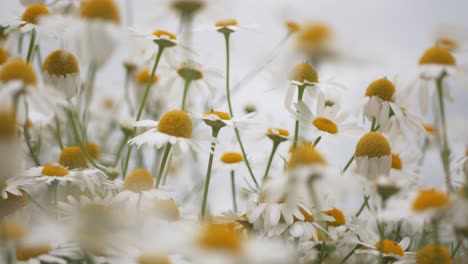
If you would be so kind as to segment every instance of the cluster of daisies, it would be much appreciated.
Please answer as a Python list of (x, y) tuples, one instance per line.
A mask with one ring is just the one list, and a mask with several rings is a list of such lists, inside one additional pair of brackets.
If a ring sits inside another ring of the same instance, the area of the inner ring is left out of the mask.
[[(336, 81), (323, 79), (317, 71), (324, 61), (332, 61), (342, 56), (335, 44), (330, 26), (320, 22), (297, 23), (291, 20), (284, 21), (284, 36), (266, 59), (236, 83), (230, 77), (231, 39), (243, 37), (237, 32), (257, 28), (234, 19), (220, 20), (198, 28), (198, 17), (211, 15), (207, 10), (223, 3), (204, 0), (168, 0), (166, 13), (175, 15), (179, 22), (177, 34), (164, 28), (141, 29), (132, 26), (131, 1), (123, 9), (113, 0), (19, 0), (23, 8), (16, 16), (0, 19), (0, 263), (129, 263), (144, 264), (209, 263), (392, 263), (443, 264), (468, 262), (468, 153), (465, 139), (454, 138), (446, 112), (446, 103), (454, 99), (453, 90), (464, 84), (467, 72), (457, 64), (458, 56), (463, 56), (465, 35), (458, 31), (442, 30), (432, 45), (422, 51), (417, 65), (420, 73), (407, 85), (385, 77), (369, 81), (364, 94), (347, 109), (342, 98), (348, 87)], [(275, 119), (264, 126), (260, 120), (271, 114), (256, 110), (255, 97), (244, 108), (230, 100), (235, 93), (253, 88), (249, 83), (275, 64), (288, 65), (288, 76), (276, 75), (273, 83), (285, 83), (280, 98), (270, 103), (289, 113), (286, 120)], [(220, 39), (211, 55), (225, 58), (225, 64), (217, 68), (205, 67), (192, 44), (199, 31), (210, 31)], [(420, 182), (422, 168), (435, 166), (424, 161), (426, 154), (437, 153), (442, 169), (439, 174), (441, 186), (426, 186)], [(326, 154), (332, 144), (344, 140), (353, 144), (347, 164)], [(128, 57), (121, 61), (121, 71), (104, 72), (122, 46), (127, 49)], [(112, 78), (123, 72), (123, 81), (99, 83), (98, 78)], [(282, 57), (295, 58), (293, 63), (285, 63)]]

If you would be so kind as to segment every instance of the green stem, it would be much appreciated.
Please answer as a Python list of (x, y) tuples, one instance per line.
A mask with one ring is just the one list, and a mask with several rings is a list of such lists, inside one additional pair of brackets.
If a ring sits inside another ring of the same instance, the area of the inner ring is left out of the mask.
[(41, 50), (39, 45), (36, 45), (35, 47), (35, 51), (34, 55), (36, 55), (36, 56), (40, 71), (42, 72), (43, 70), (42, 65), (43, 67), (42, 63), (42, 59)]
[[(160, 188), (159, 187), (164, 170), (172, 145), (168, 143), (166, 146), (165, 151), (163, 155), (162, 160), (160, 164), (159, 172), (158, 172), (156, 184), (156, 188)], [(167, 167), (169, 165), (168, 163)]]
[(364, 201), (361, 206), (357, 213), (356, 212), (355, 217), (359, 217), (360, 215), (363, 211), (366, 206), (368, 206), (368, 201), (370, 197), (371, 196), (364, 196)]
[(313, 144), (315, 148), (317, 146), (321, 139), (321, 136), (320, 136), (317, 138), (316, 139)]
[(268, 176), (268, 173), (270, 169), (274, 155), (279, 145), (279, 142), (277, 142), (273, 141), (273, 145), (271, 153), (269, 157), (269, 158), (265, 172), (263, 178), (262, 184), (264, 184)]
[(447, 189), (450, 193), (451, 189), (450, 161), (449, 159), (450, 153), (450, 149), (448, 144), (447, 131), (445, 111), (444, 101), (443, 94), (443, 78), (447, 75), (444, 71), (436, 81), (437, 91), (441, 121), (442, 133), (441, 132), (442, 140), (442, 144), (440, 153), (443, 165), (445, 176), (445, 181)]
[(185, 111), (186, 104), (186, 100), (189, 88), (190, 85), (192, 80), (190, 79), (185, 79), (184, 86), (183, 96), (181, 106), (181, 110)]
[(341, 264), (345, 263), (354, 253), (359, 247), (359, 245), (356, 245), (343, 259), (340, 263)]
[(354, 154), (349, 160), (345, 166), (342, 171), (342, 173), (346, 172), (347, 170), (348, 169), (355, 158)]
[(133, 105), (130, 98), (130, 90), (129, 92), (130, 86), (130, 78), (132, 71), (127, 67), (126, 66), (126, 71), (124, 83), (124, 93), (125, 99), (129, 109), (130, 114), (133, 116), (134, 114), (134, 110)]
[(30, 42), (26, 59), (26, 62), (29, 63), (31, 62), (32, 56), (34, 52), (35, 42), (37, 33), (35, 29), (33, 29), (32, 32), (30, 40)]
[[(157, 54), (154, 65), (153, 66), (150, 77), (147, 84), (144, 95), (140, 104), (136, 118), (136, 122), (139, 121), (142, 115), (145, 104), (151, 87), (152, 81), (154, 77), (160, 60), (163, 52), (164, 50), (164, 46), (160, 45), (159, 46), (158, 52)], [(127, 171), (130, 158), (132, 150), (132, 145), (129, 145), (125, 161), (123, 168), (123, 177), (125, 177)], [(136, 131), (135, 127), (133, 131), (133, 135)]]
[(231, 183), (232, 199), (234, 211), (237, 212), (238, 210), (236, 195), (235, 177), (234, 170), (231, 170), (230, 174), (231, 176)]
[(455, 247), (452, 252), (451, 257), (452, 261), (454, 259), (463, 242), (463, 239), (460, 239), (457, 243)]
[[(213, 142), (211, 144), (211, 149), (207, 170), (203, 195), (201, 210), (201, 219), (203, 220), (205, 216), (206, 212), (206, 208), (208, 195), (209, 186), (210, 184), (212, 167), (213, 163), (214, 155), (216, 144), (217, 143)], [(220, 130), (220, 127), (217, 127), (213, 126), (212, 129), (212, 136), (216, 139)]]
[[(299, 120), (296, 120), (295, 123), (295, 130), (294, 135), (293, 148), (295, 148), (296, 147), (298, 143), (299, 129)], [(298, 86), (298, 100), (296, 101), (301, 102), (302, 100), (305, 89), (306, 86), (302, 85), (300, 86)]]
[[(162, 184), (165, 185), (167, 180), (167, 178), (169, 171), (169, 167), (171, 166), (165, 166), (164, 172), (163, 173), (163, 177)], [(172, 163), (173, 156), (173, 152), (170, 152), (169, 155), (167, 163), (170, 164)]]
[[(231, 32), (226, 32), (225, 34), (224, 32), (226, 51), (226, 95), (229, 111), (231, 117), (234, 117), (231, 101), (230, 92), (230, 58), (229, 37)], [(241, 149), (244, 159), (244, 163), (245, 163), (251, 177), (257, 188), (259, 188), (260, 187), (255, 177), (253, 172), (249, 161), (248, 160), (245, 149), (242, 142), (239, 131), (237, 127), (234, 127), (235, 132), (237, 140)]]
[(29, 130), (28, 123), (27, 125), (29, 118), (29, 111), (27, 102), (24, 99), (25, 109), (25, 113), (26, 117), (25, 118), (25, 122), (23, 128), (24, 132), (24, 136), (27, 147), (31, 157), (34, 162), (36, 166), (40, 166), (40, 162), (36, 152), (33, 147), (32, 144), (30, 135)]
[(113, 163), (113, 167), (116, 167), (121, 156), (123, 150), (125, 146), (128, 139), (128, 135), (126, 134), (122, 139), (122, 140), (120, 144), (116, 155)]
[(55, 117), (56, 130), (56, 134), (57, 140), (61, 150), (65, 149), (64, 148), (64, 145), (62, 139), (60, 123), (58, 119), (58, 117)]

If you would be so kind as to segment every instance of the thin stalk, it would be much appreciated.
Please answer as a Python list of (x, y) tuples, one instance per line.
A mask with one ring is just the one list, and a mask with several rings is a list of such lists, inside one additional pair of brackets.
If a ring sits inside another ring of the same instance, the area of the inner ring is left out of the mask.
[(60, 123), (58, 119), (58, 117), (55, 117), (56, 130), (56, 134), (57, 140), (61, 150), (63, 150), (64, 146), (62, 139)]
[(355, 158), (354, 154), (349, 160), (345, 166), (342, 171), (342, 173), (346, 172), (347, 168), (348, 169)]
[(455, 257), (463, 242), (463, 239), (460, 239), (457, 243), (451, 254), (451, 259), (453, 260)]
[(181, 105), (181, 110), (185, 111), (186, 104), (186, 100), (189, 88), (190, 85), (192, 80), (190, 79), (185, 79), (184, 82), (184, 88), (182, 100)]
[(264, 184), (268, 176), (268, 173), (270, 169), (274, 155), (275, 154), (277, 149), (279, 145), (279, 142), (277, 142), (273, 141), (273, 145), (272, 150), (270, 154), (266, 169), (263, 177), (262, 184)]
[[(202, 202), (201, 209), (201, 219), (203, 220), (205, 216), (206, 212), (206, 208), (208, 197), (208, 192), (211, 178), (211, 174), (214, 156), (215, 149), (216, 147), (216, 143), (212, 141), (211, 146), (211, 151), (210, 153), (206, 176), (204, 189)], [(220, 128), (218, 127), (212, 127), (212, 137), (217, 138)]]
[(354, 253), (359, 247), (359, 245), (356, 245), (343, 259), (340, 263), (341, 264), (345, 263)]
[(32, 32), (30, 40), (30, 42), (26, 59), (27, 64), (28, 63), (30, 63), (34, 52), (34, 50), (36, 38), (37, 33), (35, 29), (33, 29)]
[(125, 146), (128, 139), (128, 135), (126, 134), (122, 139), (122, 140), (120, 144), (116, 155), (113, 163), (113, 167), (116, 167), (121, 156), (123, 150)]
[(23, 128), (24, 132), (24, 136), (27, 147), (31, 157), (36, 166), (40, 166), (40, 162), (36, 152), (34, 149), (32, 145), (31, 139), (29, 131), (29, 128), (27, 123), (29, 119), (29, 111), (27, 102), (24, 99), (25, 109), (25, 113), (26, 117), (25, 118), (25, 122)]
[(315, 148), (317, 146), (321, 139), (321, 136), (320, 136), (317, 138), (316, 139), (313, 144)]
[(43, 71), (42, 64), (42, 59), (41, 50), (39, 45), (36, 45), (35, 47), (35, 51), (34, 55), (36, 55), (35, 58), (37, 58), (38, 65), (41, 72)]
[[(96, 75), (97, 69), (97, 65), (93, 62), (91, 62), (89, 66), (87, 80), (86, 85), (86, 89), (84, 92), (85, 97), (83, 113), (83, 123), (84, 125), (88, 114), (88, 110), (94, 93), (94, 86)], [(85, 131), (84, 131), (82, 132), (87, 132)]]
[[(153, 66), (150, 77), (147, 84), (144, 95), (140, 104), (136, 118), (136, 121), (139, 121), (142, 115), (143, 111), (151, 86), (152, 81), (156, 72), (157, 68), (163, 52), (164, 50), (164, 46), (160, 45), (159, 46), (158, 52), (157, 54), (154, 65)], [(123, 168), (123, 177), (125, 177), (127, 171), (130, 158), (132, 151), (132, 146), (131, 144), (128, 148), (126, 157), (125, 162)], [(136, 131), (135, 127), (133, 131), (133, 135)]]
[(236, 191), (235, 178), (234, 170), (231, 170), (230, 174), (231, 176), (231, 186), (232, 196), (233, 208), (236, 213), (238, 210), (236, 195)]
[(124, 83), (124, 96), (129, 109), (130, 114), (133, 116), (134, 114), (134, 110), (132, 102), (131, 102), (129, 89), (130, 85), (130, 79), (131, 73), (132, 71), (127, 67), (126, 66), (126, 71)]
[(168, 158), (172, 145), (168, 143), (166, 146), (165, 151), (163, 155), (162, 160), (160, 164), (159, 172), (158, 173), (156, 183), (156, 188), (160, 188), (159, 187), (166, 163), (168, 159)]
[(437, 93), (438, 98), (441, 121), (442, 134), (441, 132), (442, 140), (442, 144), (440, 152), (442, 162), (445, 176), (445, 181), (448, 193), (452, 190), (451, 186), (450, 163), (449, 157), (450, 155), (450, 149), (448, 144), (447, 131), (445, 111), (444, 101), (443, 94), (443, 78), (447, 75), (444, 71), (440, 77), (436, 79)]
[[(230, 92), (230, 51), (229, 40), (230, 32), (226, 32), (228, 33), (224, 33), (226, 50), (226, 95), (229, 111), (231, 117), (234, 117), (231, 101)], [(239, 131), (237, 127), (234, 127), (235, 132), (237, 140), (241, 149), (244, 159), (244, 163), (245, 163), (251, 177), (257, 188), (259, 188), (260, 187), (255, 177), (253, 172), (249, 161), (248, 160), (244, 146), (241, 139)]]
[(50, 189), (50, 203), (51, 203), (55, 213), (56, 217), (58, 217), (58, 180), (53, 180), (55, 181), (52, 181), (49, 187)]
[(168, 163), (168, 166), (165, 166), (164, 172), (163, 173), (163, 177), (162, 184), (165, 185), (166, 185), (167, 178), (169, 171), (169, 167), (171, 166), (169, 166), (172, 162), (173, 156), (173, 152), (170, 152), (169, 155), (167, 163)]
[(368, 206), (368, 201), (370, 197), (371, 196), (364, 196), (364, 201), (361, 206), (357, 213), (356, 212), (355, 217), (359, 217), (362, 212), (363, 212), (364, 208)]
[[(297, 146), (299, 133), (299, 120), (296, 120), (295, 123), (295, 130), (294, 135), (293, 148), (295, 148)], [(298, 97), (297, 101), (299, 102), (302, 101), (303, 95), (305, 90), (305, 86), (298, 86)]]

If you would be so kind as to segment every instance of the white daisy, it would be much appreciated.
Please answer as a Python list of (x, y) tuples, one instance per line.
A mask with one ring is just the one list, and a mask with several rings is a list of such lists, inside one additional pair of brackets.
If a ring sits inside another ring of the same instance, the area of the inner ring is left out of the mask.
[(355, 158), (358, 168), (360, 174), (365, 177), (369, 179), (374, 179), (382, 175), (389, 175), (392, 163), (391, 153), (391, 149), (390, 145), (387, 140), (384, 136), (376, 132), (369, 132), (362, 137), (358, 142), (356, 146), (355, 154)]
[(240, 30), (253, 30), (259, 27), (258, 26), (257, 24), (247, 24), (239, 23), (238, 19), (231, 18), (227, 19), (219, 20), (208, 25), (203, 25), (194, 29), (197, 31), (217, 31), (224, 34), (225, 33), (231, 33)]
[(21, 177), (17, 176), (15, 177), (9, 178), (5, 180), (3, 180), (0, 192), (1, 196), (3, 199), (7, 199), (9, 195), (18, 196), (23, 196), (24, 187), (29, 185), (34, 184), (35, 180), (28, 177)]
[(456, 25), (442, 24), (437, 26), (434, 33), (434, 38), (436, 42), (436, 45), (443, 47), (453, 52), (459, 52), (463, 53), (468, 51), (468, 29)]
[(0, 25), (9, 27), (11, 31), (19, 29), (20, 31), (24, 33), (32, 31), (40, 33), (42, 32), (42, 29), (47, 29), (39, 24), (40, 20), (42, 17), (50, 15), (50, 12), (47, 7), (40, 3), (36, 3), (28, 6), (21, 15), (16, 16), (8, 18), (4, 18), (0, 20)]
[(402, 258), (406, 255), (411, 255), (413, 252), (406, 252), (412, 240), (408, 237), (405, 237), (399, 242), (394, 241), (386, 238), (381, 240), (378, 235), (374, 233), (370, 230), (362, 227), (362, 232), (357, 233), (360, 240), (356, 241), (356, 243), (366, 247), (366, 249), (360, 249), (356, 250), (356, 254), (368, 254), (373, 255), (377, 257), (381, 255), (385, 257), (391, 258), (397, 260)]
[(237, 127), (242, 128), (254, 124), (252, 117), (257, 113), (252, 112), (242, 116), (236, 117), (231, 117), (229, 113), (220, 111), (210, 110), (202, 114), (194, 113), (190, 113), (190, 116), (196, 119), (200, 119), (204, 121), (208, 125), (213, 126), (222, 126)]
[(79, 65), (75, 56), (71, 53), (65, 50), (56, 50), (49, 54), (45, 59), (43, 65), (43, 72), (44, 82), (52, 86), (57, 92), (64, 94), (65, 99), (70, 99), (78, 93), (81, 83), (81, 79), (79, 69)]

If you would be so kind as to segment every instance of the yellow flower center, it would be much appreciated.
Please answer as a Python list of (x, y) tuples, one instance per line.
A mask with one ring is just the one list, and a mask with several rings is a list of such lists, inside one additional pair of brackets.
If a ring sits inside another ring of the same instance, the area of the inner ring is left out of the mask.
[(220, 158), (223, 163), (230, 164), (238, 163), (244, 161), (243, 155), (241, 153), (237, 152), (226, 152), (222, 154), (221, 158)]
[(168, 255), (164, 253), (160, 252), (149, 251), (145, 251), (140, 254), (137, 259), (137, 264), (170, 264), (172, 263)]
[(17, 127), (16, 116), (14, 113), (5, 111), (0, 111), (0, 139), (8, 139), (15, 138), (17, 135)]
[(18, 222), (5, 220), (6, 221), (0, 222), (1, 229), (0, 227), (0, 240), (8, 240), (15, 241), (20, 240), (27, 236), (30, 232), (28, 228), (24, 225)]
[(220, 27), (237, 26), (239, 24), (237, 20), (235, 19), (224, 19), (226, 20), (221, 20), (216, 22), (215, 25), (216, 27)]
[(88, 161), (86, 157), (79, 147), (77, 146), (71, 146), (63, 149), (59, 157), (58, 163), (65, 167), (69, 169), (74, 169), (87, 167), (88, 165)]
[(92, 142), (88, 142), (86, 146), (87, 151), (91, 157), (97, 160), (100, 158), (100, 148), (96, 143)]
[(40, 17), (41, 16), (45, 15), (49, 15), (49, 11), (44, 5), (38, 4), (34, 4), (32, 5), (31, 5), (23, 12), (21, 20), (33, 24), (37, 24)]
[(443, 245), (429, 244), (417, 251), (416, 256), (416, 260), (417, 264), (450, 264), (451, 262), (451, 257), (449, 249)]
[(458, 43), (452, 39), (444, 38), (439, 38), (437, 41), (437, 45), (438, 45), (453, 51), (459, 49), (460, 47)]
[(327, 132), (331, 134), (336, 134), (338, 131), (338, 126), (332, 121), (328, 119), (320, 117), (317, 118), (313, 120), (313, 125), (318, 129), (322, 131)]
[(329, 25), (322, 23), (319, 22), (315, 23), (310, 23), (301, 27), (297, 35), (297, 39), (298, 47), (303, 51), (307, 53), (314, 53), (321, 52), (325, 48), (327, 43), (332, 37), (332, 31)]
[(48, 74), (53, 75), (64, 75), (78, 73), (79, 71), (79, 66), (76, 57), (71, 53), (65, 50), (56, 50), (48, 55), (44, 61), (43, 68)]
[(235, 224), (222, 224), (208, 223), (203, 229), (197, 241), (200, 247), (211, 250), (221, 250), (229, 252), (236, 254), (239, 254), (242, 249), (242, 245), (243, 239), (241, 233), (235, 229)]
[(437, 131), (436, 127), (434, 125), (430, 124), (423, 124), (423, 126), (427, 133), (432, 134)]
[(402, 161), (399, 156), (392, 153), (391, 155), (392, 161), (392, 165), (391, 165), (393, 169), (400, 170), (402, 169)]
[(155, 203), (155, 210), (157, 213), (158, 217), (168, 221), (176, 221), (180, 219), (180, 213), (179, 209), (177, 205), (173, 200), (169, 199), (160, 199), (162, 200), (157, 200)]
[(15, 59), (9, 61), (5, 63), (0, 71), (0, 81), (5, 82), (17, 80), (21, 81), (28, 85), (37, 85), (37, 79), (36, 74), (33, 69), (31, 65), (20, 59)]
[(314, 216), (301, 206), (298, 206), (299, 211), (301, 212), (304, 217), (304, 219), (302, 220), (300, 220), (294, 216), (294, 218), (293, 216), (294, 222), (302, 221), (305, 222), (314, 222), (315, 219)]
[(365, 95), (369, 97), (376, 96), (385, 101), (393, 101), (393, 97), (395, 92), (395, 87), (393, 83), (386, 78), (384, 77), (385, 78), (378, 79), (374, 81), (370, 84), (366, 90)]
[(303, 83), (306, 81), (314, 83), (318, 83), (318, 75), (316, 71), (310, 64), (306, 63), (298, 63), (294, 68), (291, 75), (291, 79), (298, 82)]
[(43, 244), (45, 245), (29, 246), (18, 246), (16, 249), (16, 259), (20, 261), (26, 261), (33, 258), (36, 258), (42, 255), (49, 253), (52, 249), (51, 245), (47, 244)]
[(205, 5), (206, 4), (202, 1), (198, 0), (175, 0), (171, 5), (174, 9), (182, 14), (191, 15), (196, 12), (202, 9)]
[(204, 115), (214, 115), (218, 116), (221, 120), (231, 120), (231, 118), (230, 114), (225, 112), (212, 110), (211, 110), (204, 112)]
[[(29, 200), (25, 191), (21, 190), (20, 189), (21, 195), (14, 195), (10, 193), (7, 198), (7, 199), (0, 198), (0, 205), (3, 211), (3, 214), (6, 216), (15, 212), (29, 204)], [(2, 189), (6, 187), (6, 181), (3, 183), (5, 186), (0, 187), (0, 189)]]
[(162, 30), (155, 30), (152, 34), (157, 37), (159, 38), (166, 37), (172, 40), (176, 40), (176, 35), (168, 31)]
[(300, 28), (300, 27), (296, 22), (290, 21), (285, 21), (285, 25), (290, 32), (294, 33), (299, 32)]
[(153, 177), (150, 172), (145, 169), (137, 169), (127, 175), (124, 181), (124, 185), (123, 186), (124, 190), (127, 190), (135, 192), (147, 191), (151, 190), (154, 186), (155, 181)]
[(58, 177), (62, 177), (68, 175), (69, 172), (67, 168), (61, 166), (57, 166), (46, 164), (43, 168), (41, 172), (41, 174), (46, 175), (44, 176)]
[(172, 110), (165, 113), (161, 118), (157, 126), (157, 130), (163, 133), (176, 137), (191, 138), (192, 132), (192, 122), (189, 117), (184, 111), (180, 110)]
[(375, 132), (369, 132), (362, 137), (358, 142), (356, 147), (355, 154), (357, 157), (361, 157), (366, 156), (370, 158), (376, 157), (387, 156), (391, 154), (391, 148), (386, 138), (379, 133)]
[(344, 215), (342, 211), (336, 208), (332, 208), (334, 209), (324, 211), (323, 213), (334, 218), (336, 220), (332, 221), (327, 221), (328, 224), (335, 227), (340, 226), (346, 224), (346, 220)]
[(417, 212), (424, 211), (430, 209), (437, 209), (445, 206), (450, 203), (450, 198), (445, 192), (431, 188), (432, 189), (427, 189), (419, 191), (418, 195), (417, 195), (412, 204), (412, 209)]
[(182, 68), (177, 69), (177, 71), (178, 75), (182, 77), (185, 80), (201, 80), (203, 77), (203, 73), (200, 71), (194, 68), (185, 66), (180, 67)]
[(268, 128), (267, 133), (269, 135), (279, 135), (284, 137), (288, 137), (289, 135), (289, 131), (285, 129), (279, 128)]
[(324, 158), (315, 148), (311, 143), (307, 142), (303, 142), (295, 147), (292, 151), (291, 156), (288, 163), (288, 168), (291, 169), (297, 168), (298, 166), (317, 165), (315, 164), (322, 165), (327, 164)]
[(420, 65), (429, 64), (449, 65), (453, 65), (457, 64), (455, 59), (449, 50), (443, 47), (437, 46), (433, 46), (425, 51), (421, 58), (420, 57), (419, 63)]
[[(149, 82), (151, 75), (150, 70), (147, 68), (145, 68), (140, 70), (135, 73), (135, 82), (141, 85), (147, 85), (148, 81)], [(158, 80), (159, 79), (157, 75), (155, 74), (151, 80), (151, 84), (155, 84)]]
[(92, 19), (97, 19), (109, 22), (118, 23), (120, 22), (120, 12), (118, 7), (116, 3), (112, 0), (84, 0), (81, 5), (80, 16), (84, 18), (94, 20)]
[(404, 256), (404, 252), (400, 245), (394, 241), (388, 239), (384, 239), (384, 240), (379, 241), (375, 244), (375, 248), (385, 254), (392, 254), (400, 256)]
[(0, 65), (1, 65), (6, 62), (9, 56), (9, 54), (4, 48), (0, 47)]

